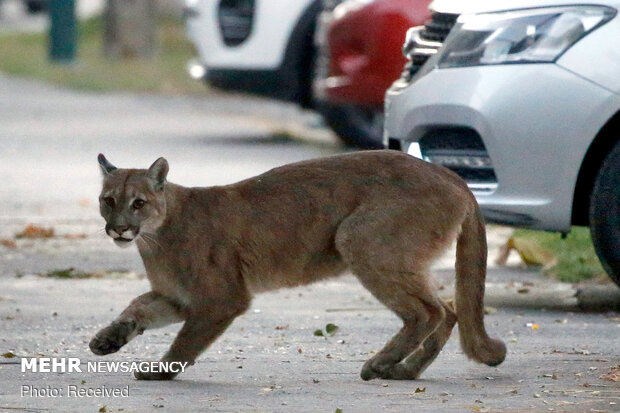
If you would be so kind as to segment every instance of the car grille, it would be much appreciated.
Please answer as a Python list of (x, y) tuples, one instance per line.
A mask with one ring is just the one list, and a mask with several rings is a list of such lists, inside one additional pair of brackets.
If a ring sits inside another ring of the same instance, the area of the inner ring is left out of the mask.
[(490, 191), (497, 187), (497, 180), (492, 163), (485, 146), (478, 133), (474, 129), (459, 127), (455, 128), (439, 128), (425, 133), (418, 143), (422, 157), (430, 162), (444, 166), (452, 170), (460, 176), (474, 189)]
[(450, 31), (455, 24), (459, 14), (438, 13), (436, 12), (431, 14), (431, 19), (425, 22), (425, 25), (417, 28), (414, 33), (414, 42), (408, 54), (408, 61), (405, 66), (401, 78), (402, 81), (409, 83), (417, 71), (425, 64), (429, 57), (436, 53), (447, 37)]
[(252, 29), (254, 16), (255, 4), (255, 0), (222, 0), (219, 5), (218, 14), (218, 20), (222, 37), (225, 45), (232, 47), (240, 45), (250, 36)]

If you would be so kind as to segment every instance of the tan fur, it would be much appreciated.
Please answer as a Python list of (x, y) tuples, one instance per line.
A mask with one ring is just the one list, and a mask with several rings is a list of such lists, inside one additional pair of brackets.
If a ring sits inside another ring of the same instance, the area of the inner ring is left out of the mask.
[[(146, 329), (177, 321), (186, 322), (163, 360), (191, 362), (223, 332), (233, 319), (248, 309), (252, 295), (258, 292), (307, 284), (351, 270), (368, 290), (402, 319), (404, 326), (362, 369), (362, 378), (415, 379), (433, 361), (449, 337), (458, 318), (463, 349), (471, 359), (495, 366), (504, 360), (506, 350), (503, 342), (489, 338), (484, 329), (482, 304), (486, 269), (486, 240), (483, 222), (475, 199), (463, 181), (449, 170), (416, 159), (396, 151), (367, 151), (290, 164), (230, 186), (203, 188), (188, 188), (165, 182), (168, 164), (162, 157), (147, 170), (116, 169), (101, 154), (99, 159), (104, 175), (101, 212), (106, 221), (106, 230), (112, 237), (135, 238), (153, 290), (138, 298), (109, 326), (98, 333), (89, 345), (97, 355), (115, 352), (132, 338)], [(456, 309), (440, 300), (429, 279), (429, 266), (458, 236)], [(139, 379), (171, 379), (171, 374), (141, 373)], [(136, 196), (146, 198), (143, 208), (135, 209), (131, 204)]]

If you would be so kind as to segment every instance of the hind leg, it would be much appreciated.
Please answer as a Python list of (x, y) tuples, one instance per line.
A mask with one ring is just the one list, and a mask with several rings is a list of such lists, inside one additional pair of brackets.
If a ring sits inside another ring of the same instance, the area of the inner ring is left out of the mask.
[(452, 330), (457, 321), (457, 317), (451, 305), (447, 303), (443, 303), (444, 308), (446, 315), (444, 322), (429, 336), (424, 341), (421, 347), (399, 364), (396, 364), (391, 371), (392, 379), (417, 379), (435, 359), (451, 335)]
[(380, 301), (400, 317), (404, 326), (385, 346), (379, 353), (365, 363), (361, 375), (364, 380), (375, 378), (410, 378), (403, 374), (397, 364), (419, 348), (427, 337), (443, 324), (446, 317), (446, 311), (442, 302), (436, 294), (433, 284), (428, 276), (428, 269), (432, 261), (450, 245), (455, 233), (449, 223), (439, 224), (421, 220), (410, 204), (393, 203), (389, 205), (368, 205), (360, 208), (341, 223), (336, 235), (336, 246), (344, 260), (363, 285)]
[(356, 274), (364, 286), (370, 290), (372, 294), (398, 315), (403, 320), (403, 327), (378, 353), (364, 364), (361, 374), (362, 379), (367, 380), (379, 377), (386, 379), (407, 379), (412, 378), (407, 374), (403, 374), (398, 364), (407, 356), (418, 349), (423, 342), (443, 323), (446, 317), (446, 313), (440, 301), (434, 294), (429, 292), (425, 276), (419, 276), (415, 274), (394, 274), (382, 273), (369, 277), (369, 273), (362, 273), (358, 271)]

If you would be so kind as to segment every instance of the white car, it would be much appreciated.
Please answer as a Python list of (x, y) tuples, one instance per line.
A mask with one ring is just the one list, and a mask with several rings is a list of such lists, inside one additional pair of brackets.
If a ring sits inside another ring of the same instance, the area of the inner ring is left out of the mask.
[[(311, 104), (312, 71), (314, 55), (314, 35), (317, 17), (321, 10), (321, 0), (187, 0), (185, 11), (188, 36), (198, 51), (200, 66), (204, 69), (205, 79), (213, 86), (224, 89), (251, 92), (301, 104), (306, 107)], [(198, 67), (193, 70), (200, 75), (202, 70)]]
[[(246, 92), (265, 96), (298, 104), (303, 108), (316, 110), (344, 143), (369, 148), (381, 146), (382, 113), (373, 108), (345, 103), (333, 103), (317, 97), (313, 86), (328, 72), (329, 56), (327, 44), (327, 31), (335, 13), (334, 9), (344, 0), (186, 0), (185, 12), (188, 35), (198, 51), (198, 59), (190, 64), (190, 74), (196, 78), (202, 78), (212, 86), (220, 89)], [(372, 2), (371, 0), (348, 0), (340, 9), (340, 15), (354, 11)]]
[(468, 182), (489, 221), (544, 230), (568, 232), (572, 225), (589, 225), (596, 251), (609, 275), (620, 285), (620, 29), (620, 0), (525, 0), (485, 1), (437, 0), (431, 4), (432, 20), (424, 26), (410, 29), (403, 50), (410, 61), (402, 75), (387, 92), (384, 143), (389, 147), (452, 169)]

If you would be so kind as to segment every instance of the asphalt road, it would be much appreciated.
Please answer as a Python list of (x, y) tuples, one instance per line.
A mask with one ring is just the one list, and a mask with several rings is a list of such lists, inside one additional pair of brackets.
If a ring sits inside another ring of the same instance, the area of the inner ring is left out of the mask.
[[(496, 369), (466, 361), (455, 335), (419, 382), (380, 381), (362, 382), (358, 375), (362, 365), (399, 327), (399, 322), (349, 276), (311, 286), (261, 295), (196, 364), (172, 383), (138, 383), (127, 373), (22, 373), (19, 363), (21, 357), (79, 357), (83, 362), (101, 360), (87, 351), (89, 337), (115, 317), (133, 297), (149, 288), (136, 250), (118, 250), (102, 233), (96, 205), (100, 182), (96, 156), (101, 151), (118, 167), (146, 167), (161, 155), (170, 161), (169, 180), (186, 185), (220, 185), (243, 179), (284, 163), (341, 152), (342, 148), (328, 139), (313, 143), (284, 136), (282, 130), (316, 130), (317, 118), (291, 107), (263, 100), (224, 95), (198, 99), (116, 94), (102, 95), (69, 91), (41, 84), (0, 76), (0, 239), (16, 243), (0, 245), (0, 355), (0, 396), (0, 411), (96, 411), (106, 405), (106, 411), (306, 411), (310, 412), (443, 411), (575, 411), (620, 411), (620, 385), (602, 378), (619, 364), (620, 320), (617, 313), (579, 313), (537, 308), (512, 308), (495, 301), (486, 320), (490, 333), (505, 339), (509, 350), (507, 361)], [(155, 360), (166, 350), (179, 326), (146, 333), (107, 360)], [(494, 287), (518, 285), (526, 296), (528, 290), (548, 286), (534, 270), (491, 268), (489, 278)], [(129, 397), (68, 397), (67, 385), (89, 388), (129, 388)], [(56, 230), (51, 239), (14, 239), (29, 223)], [(95, 277), (82, 280), (61, 280), (37, 276), (72, 267)], [(62, 397), (33, 397), (22, 386), (61, 388)], [(452, 258), (444, 256), (437, 281), (449, 291)], [(332, 322), (340, 327), (333, 337), (316, 337), (312, 332)], [(497, 244), (503, 229), (490, 230), (491, 248)]]

